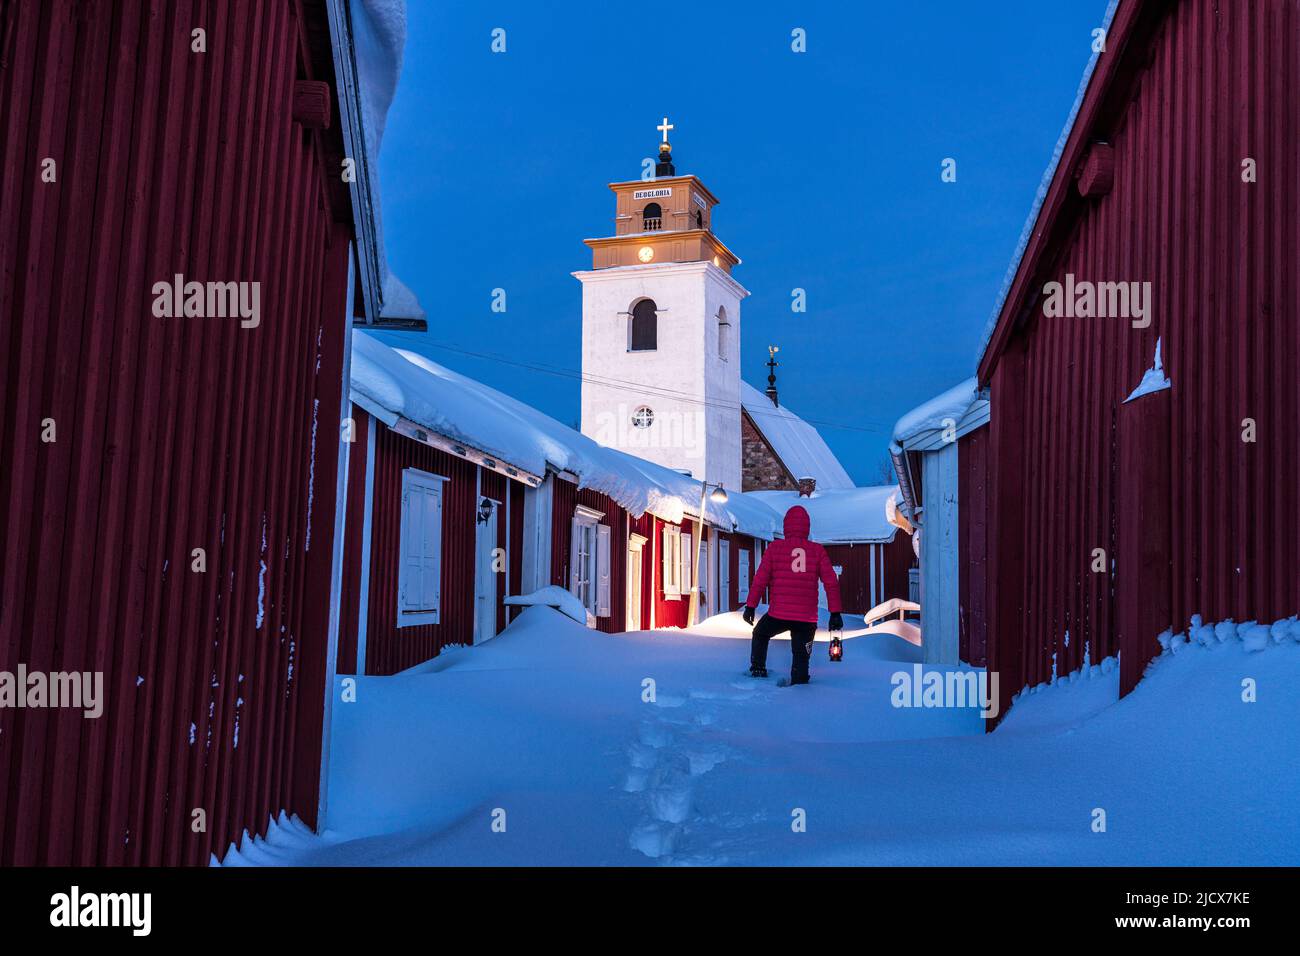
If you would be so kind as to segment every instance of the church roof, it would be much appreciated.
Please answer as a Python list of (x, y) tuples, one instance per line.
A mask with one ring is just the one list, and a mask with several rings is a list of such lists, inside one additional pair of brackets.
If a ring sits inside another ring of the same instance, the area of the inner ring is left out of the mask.
[(741, 403), (745, 411), (793, 477), (812, 477), (816, 479), (818, 490), (849, 489), (854, 487), (853, 481), (814, 427), (807, 423), (786, 406), (776, 406), (761, 392), (742, 380), (740, 384)]

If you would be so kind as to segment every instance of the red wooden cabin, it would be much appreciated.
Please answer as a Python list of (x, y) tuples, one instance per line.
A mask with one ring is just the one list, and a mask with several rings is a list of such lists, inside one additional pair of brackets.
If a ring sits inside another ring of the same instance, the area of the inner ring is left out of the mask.
[[(1300, 364), (1300, 177), (1300, 120), (1295, 93), (1300, 75), (1300, 7), (1290, 0), (1120, 0), (1101, 52), (1086, 76), (1081, 98), (1013, 269), (978, 369), (980, 384), (992, 387), (990, 470), (992, 493), (989, 667), (1000, 672), (1001, 714), (1019, 689), (1121, 653), (1121, 694), (1134, 688), (1165, 629), (1183, 630), (1191, 616), (1271, 622), (1300, 610), (1300, 394), (1295, 373)], [(1049, 318), (1051, 281), (1080, 290), (1079, 283), (1150, 282), (1145, 316)], [(1170, 386), (1140, 392), (1149, 369)]]
[[(78, 709), (0, 709), (0, 864), (201, 864), (284, 809), (316, 823), (334, 569), (337, 484), (346, 459), (337, 440), (349, 328), (349, 253), (356, 235), (350, 191), (338, 173), (345, 151), (327, 5), (309, 0), (243, 6), (15, 0), (0, 11), (0, 423), (6, 437), (5, 467), (0, 468), (0, 670), (102, 673), (103, 715), (89, 719)], [(217, 282), (259, 297), (258, 315), (232, 316), (212, 293)], [(199, 284), (188, 316), (158, 297), (176, 282)], [(194, 31), (203, 30), (205, 48), (196, 53)]]

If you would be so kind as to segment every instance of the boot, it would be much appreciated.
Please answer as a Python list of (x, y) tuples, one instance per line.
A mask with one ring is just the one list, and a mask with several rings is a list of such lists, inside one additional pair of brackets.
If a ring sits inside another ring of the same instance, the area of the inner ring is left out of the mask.
[(768, 675), (767, 669), (763, 666), (752, 664), (749, 673), (750, 677), (757, 678), (766, 679)]

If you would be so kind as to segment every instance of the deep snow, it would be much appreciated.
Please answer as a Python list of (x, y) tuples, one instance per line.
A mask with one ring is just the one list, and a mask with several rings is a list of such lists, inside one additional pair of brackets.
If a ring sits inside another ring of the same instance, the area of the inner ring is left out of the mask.
[[(692, 630), (603, 635), (580, 626), (548, 607), (529, 607), (506, 632), (484, 645), (454, 653), (441, 671), (357, 680), (357, 703), (336, 703), (328, 831), (319, 837), (284, 817), (264, 840), (246, 840), (226, 864), (1292, 864), (1300, 863), (1300, 821), (1295, 757), (1300, 729), (1300, 644), (1288, 639), (1252, 641), (1250, 627), (1171, 641), (1134, 693), (1117, 702), (1118, 669), (1113, 660), (1024, 693), (996, 733), (985, 734), (975, 709), (897, 709), (890, 704), (892, 673), (910, 669), (920, 650), (890, 636), (847, 633), (844, 664), (829, 664), (824, 642), (813, 650), (813, 685), (786, 689), (745, 676), (748, 630), (734, 613), (713, 618)], [(776, 640), (767, 662), (774, 678), (789, 666), (788, 642)], [(1242, 679), (1255, 680), (1259, 702), (1243, 703)], [(1093, 832), (1094, 809), (1106, 812), (1106, 832)], [(807, 832), (792, 832), (792, 819), (802, 809)], [(654, 702), (643, 700), (646, 679), (654, 680)]]

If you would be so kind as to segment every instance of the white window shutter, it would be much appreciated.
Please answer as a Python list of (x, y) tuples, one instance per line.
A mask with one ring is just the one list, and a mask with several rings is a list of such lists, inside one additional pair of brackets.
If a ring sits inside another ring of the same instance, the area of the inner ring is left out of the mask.
[(750, 551), (743, 549), (738, 552), (738, 601), (745, 602), (749, 593), (750, 571)]
[(680, 558), (681, 578), (681, 593), (688, 594), (691, 588), (693, 578), (691, 565), (693, 556), (692, 543), (692, 534), (684, 533), (680, 536), (681, 548)]
[(403, 491), (401, 539), (401, 577), (399, 601), (403, 610), (418, 610), (420, 605), (423, 567), (421, 537), (419, 531), (423, 500), (422, 490), (412, 485)]
[(571, 542), (569, 560), (570, 571), (569, 576), (569, 591), (579, 597), (579, 569), (582, 527), (578, 517), (573, 517), (571, 524)]
[(442, 497), (440, 489), (424, 488), (424, 500), (423, 555), (423, 583), (422, 608), (431, 611), (436, 615), (440, 606), (440, 572), (442, 517)]
[(597, 581), (597, 608), (596, 613), (598, 617), (609, 617), (611, 612), (610, 608), (611, 552), (611, 528), (607, 525), (597, 525), (597, 545), (596, 549)]
[(675, 576), (673, 572), (674, 553), (672, 527), (667, 525), (663, 528), (662, 541), (662, 572), (663, 588), (666, 595), (670, 595), (678, 593)]

